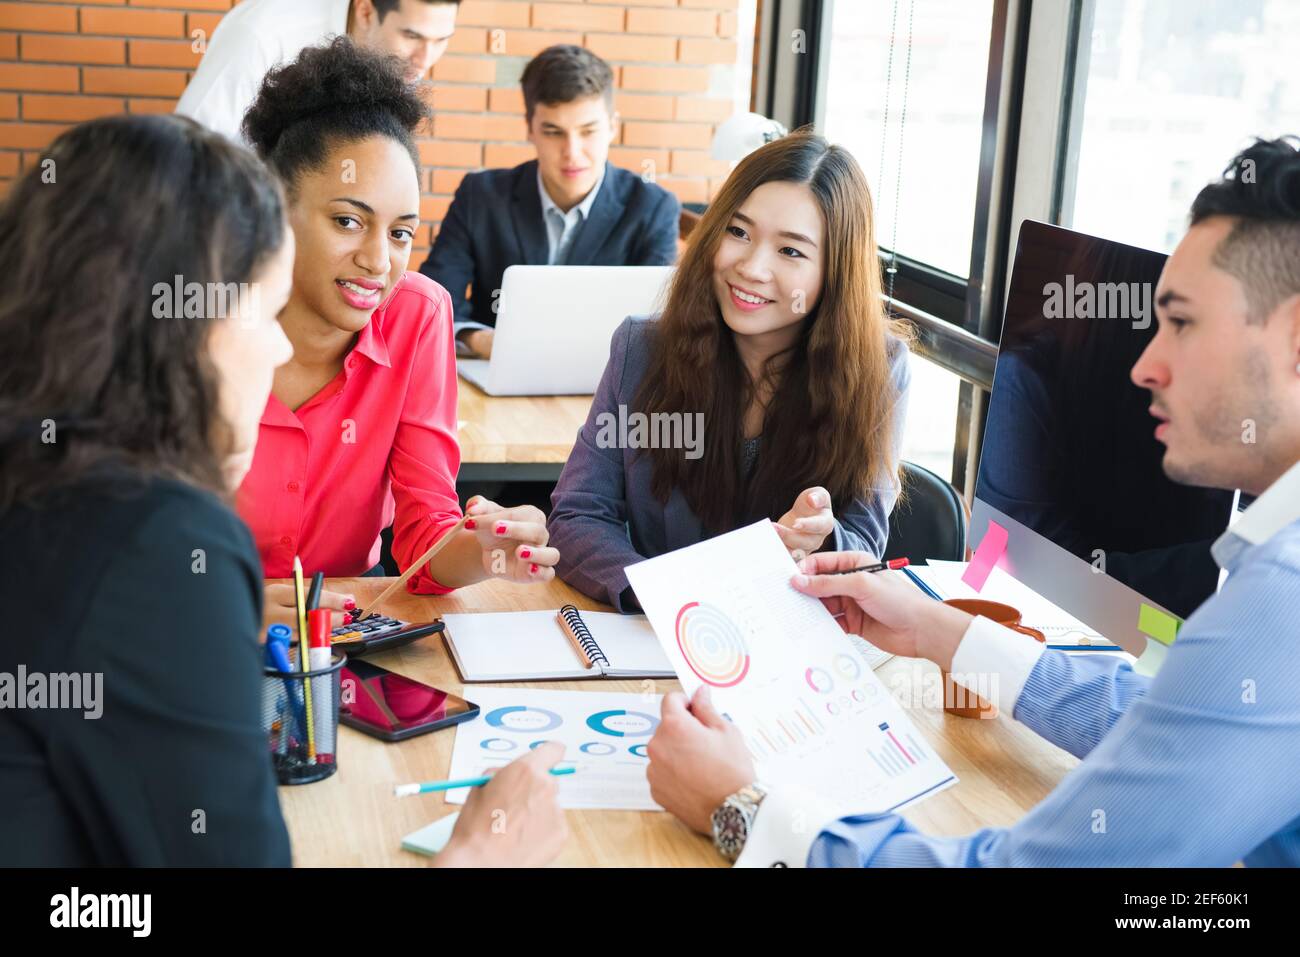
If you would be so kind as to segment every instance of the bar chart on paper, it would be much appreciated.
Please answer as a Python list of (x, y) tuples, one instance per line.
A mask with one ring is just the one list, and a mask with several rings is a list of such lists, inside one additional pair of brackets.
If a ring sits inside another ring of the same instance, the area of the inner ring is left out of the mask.
[(820, 602), (795, 592), (788, 582), (796, 567), (767, 521), (629, 567), (625, 571), (688, 695), (708, 684), (716, 706), (738, 727), (764, 781), (789, 780), (813, 789), (847, 811), (887, 811), (952, 785), (957, 779), (933, 752), (875, 674), (868, 659), (852, 644)]

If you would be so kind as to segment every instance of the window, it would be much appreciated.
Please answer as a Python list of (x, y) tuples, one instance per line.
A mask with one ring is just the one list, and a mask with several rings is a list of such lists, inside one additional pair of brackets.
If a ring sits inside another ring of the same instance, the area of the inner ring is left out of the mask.
[(912, 352), (909, 357), (911, 377), (906, 427), (903, 438), (901, 458), (922, 466), (947, 479), (952, 473), (961, 380), (954, 374)]
[(825, 90), (819, 98), (819, 125), (829, 139), (850, 149), (867, 175), (875, 203), (877, 238), (880, 246), (962, 278), (969, 274), (978, 175), (993, 0), (895, 0), (891, 3), (842, 0), (831, 5), (829, 57)]
[(1066, 171), (1061, 224), (1088, 233), (1163, 252), (1170, 252), (1185, 232), (1190, 204), (1201, 187), (1219, 176), (1232, 155), (1258, 135), (1267, 138), (1300, 131), (1300, 74), (1296, 69), (1296, 36), (1300, 31), (1300, 4), (1270, 0), (1145, 0), (1096, 0), (1085, 7), (1093, 19), (1083, 24), (1077, 89), (1082, 91), (1082, 117), (1075, 117), (1076, 141), (1070, 145), (1078, 165)]

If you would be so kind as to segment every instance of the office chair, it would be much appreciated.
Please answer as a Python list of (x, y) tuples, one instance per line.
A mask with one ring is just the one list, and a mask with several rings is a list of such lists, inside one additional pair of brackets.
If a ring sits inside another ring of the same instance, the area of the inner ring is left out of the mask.
[(907, 556), (918, 563), (926, 559), (964, 561), (969, 514), (965, 500), (950, 483), (922, 466), (904, 461), (901, 467), (904, 483), (904, 495), (890, 516), (888, 543), (882, 560)]

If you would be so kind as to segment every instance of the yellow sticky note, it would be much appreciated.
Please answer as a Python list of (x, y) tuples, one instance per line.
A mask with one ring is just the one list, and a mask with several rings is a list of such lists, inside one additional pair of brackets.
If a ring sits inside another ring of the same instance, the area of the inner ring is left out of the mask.
[(1166, 645), (1170, 645), (1175, 641), (1181, 622), (1178, 618), (1142, 602), (1140, 609), (1138, 627), (1140, 632)]

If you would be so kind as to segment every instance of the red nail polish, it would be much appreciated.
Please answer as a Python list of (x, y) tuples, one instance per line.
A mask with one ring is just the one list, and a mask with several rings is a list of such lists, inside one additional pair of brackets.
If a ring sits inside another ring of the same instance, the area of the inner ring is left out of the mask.
[(505, 523), (498, 523), (495, 529), (495, 533), (498, 535), (505, 535), (507, 528)]
[(467, 519), (465, 523), (464, 527), (469, 530), (474, 530), (476, 527), (476, 523), (474, 519)]
[(531, 557), (531, 551), (526, 548), (520, 551), (520, 558), (526, 559)]
[(536, 574), (539, 570), (539, 566), (536, 564), (530, 564), (530, 574)]
[(357, 606), (355, 600), (352, 598), (346, 598), (343, 603), (344, 610), (349, 611), (355, 610)]

